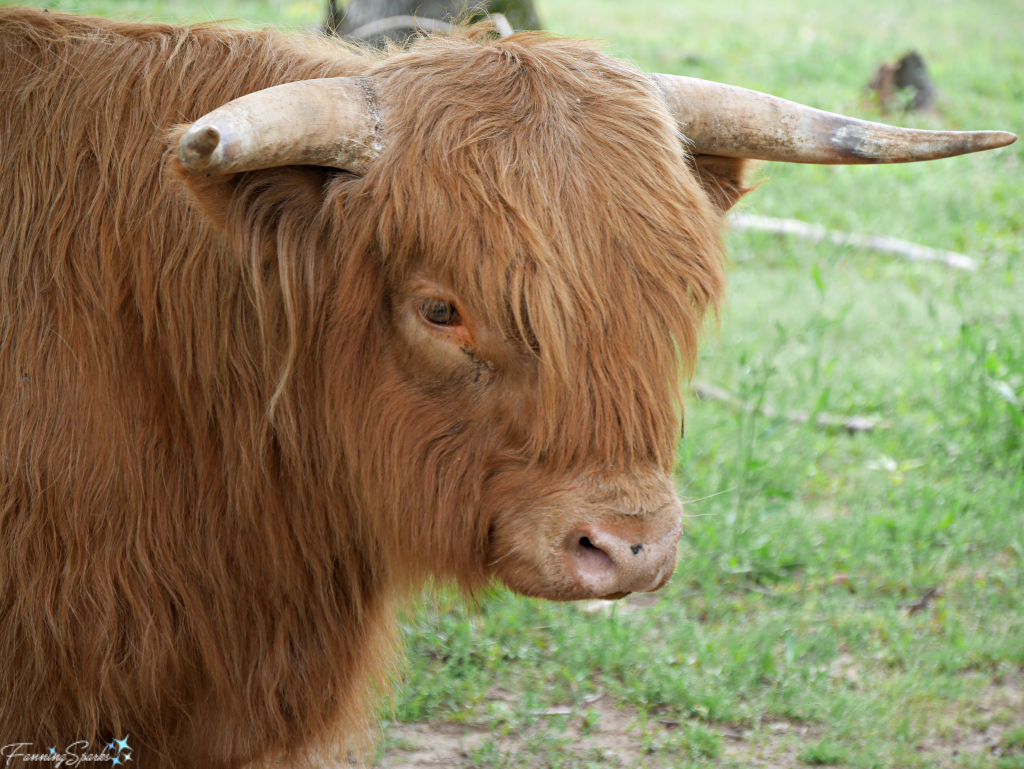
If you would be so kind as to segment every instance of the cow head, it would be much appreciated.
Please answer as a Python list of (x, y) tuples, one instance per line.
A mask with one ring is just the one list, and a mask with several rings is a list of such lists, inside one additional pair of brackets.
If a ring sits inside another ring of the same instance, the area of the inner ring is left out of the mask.
[[(337, 463), (325, 469), (341, 508), (360, 510), (345, 535), (383, 554), (392, 574), (454, 576), (469, 586), (494, 575), (524, 594), (566, 600), (659, 589), (674, 571), (682, 514), (671, 474), (681, 425), (680, 379), (691, 369), (705, 313), (715, 308), (723, 291), (722, 214), (743, 193), (743, 161), (748, 158), (830, 163), (903, 162), (999, 146), (1009, 135), (912, 132), (844, 118), (729, 86), (661, 75), (648, 77), (582, 44), (535, 34), (503, 39), (429, 38), (405, 52), (367, 64), (365, 76), (289, 83), (245, 96), (205, 116), (181, 136), (178, 151), (192, 187), (215, 217), (253, 223), (256, 208), (273, 212), (274, 232), (241, 234), (278, 260), (286, 328), (290, 324), (288, 290), (323, 292), (313, 348), (286, 357), (281, 367), (320, 399), (317, 429), (333, 436)], [(209, 190), (227, 178), (230, 201), (218, 209)], [(288, 219), (287, 208), (298, 197), (309, 201), (302, 221)], [(328, 176), (296, 166), (339, 168)]]

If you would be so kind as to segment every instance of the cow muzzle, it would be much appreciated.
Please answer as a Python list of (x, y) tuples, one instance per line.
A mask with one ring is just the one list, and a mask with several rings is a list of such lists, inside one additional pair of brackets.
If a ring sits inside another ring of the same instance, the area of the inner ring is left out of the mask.
[(566, 567), (569, 573), (575, 576), (581, 591), (592, 596), (611, 599), (622, 597), (633, 592), (653, 592), (663, 587), (675, 570), (678, 543), (681, 533), (681, 512), (679, 504), (676, 500), (656, 515), (624, 519), (605, 524), (597, 523), (582, 525), (572, 532), (565, 543)]
[(493, 526), (488, 555), (492, 573), (518, 592), (531, 596), (564, 601), (599, 598), (616, 599), (634, 592), (652, 592), (664, 586), (674, 572), (681, 529), (682, 510), (671, 477), (658, 470), (609, 479), (579, 476), (567, 482), (543, 477), (527, 481), (501, 495), (506, 504), (513, 499), (520, 504), (507, 508)]

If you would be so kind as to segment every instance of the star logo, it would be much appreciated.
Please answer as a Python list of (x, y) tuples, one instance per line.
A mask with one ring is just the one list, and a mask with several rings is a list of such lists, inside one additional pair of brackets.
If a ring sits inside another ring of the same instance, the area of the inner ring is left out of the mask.
[(121, 761), (118, 757), (114, 757), (112, 760), (112, 765), (120, 765)]
[(106, 749), (109, 751), (113, 751), (115, 748), (115, 744), (116, 743), (112, 742), (106, 745)]
[(50, 747), (49, 750), (49, 754), (52, 755), (56, 755), (56, 752), (55, 747)]
[(128, 734), (126, 737), (120, 740), (115, 740), (117, 747), (118, 753), (125, 750), (130, 750), (130, 746), (128, 744)]
[(125, 763), (129, 762), (132, 760), (131, 755), (130, 753), (127, 753), (124, 759)]

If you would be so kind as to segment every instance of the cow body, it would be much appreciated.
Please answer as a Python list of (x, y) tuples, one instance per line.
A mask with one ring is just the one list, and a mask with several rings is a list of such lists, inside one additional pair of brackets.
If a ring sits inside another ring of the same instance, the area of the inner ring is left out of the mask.
[[(387, 591), (374, 585), (373, 565), (342, 555), (311, 555), (344, 535), (327, 522), (326, 481), (332, 469), (316, 467), (316, 453), (294, 468), (267, 423), (263, 355), (258, 314), (240, 276), (245, 269), (222, 233), (210, 226), (163, 170), (167, 130), (184, 118), (283, 79), (347, 73), (366, 64), (351, 56), (296, 54), (279, 35), (121, 25), (25, 11), (0, 10), (0, 70), (4, 73), (0, 194), (4, 232), (0, 239), (0, 359), (3, 367), (0, 499), (0, 656), (5, 664), (0, 698), (0, 737), (43, 747), (136, 734), (137, 764), (185, 766), (237, 766), (273, 747), (293, 745), (333, 721), (350, 719), (366, 675), (373, 675)], [(186, 80), (188, 70), (208, 75)]]
[[(639, 74), (581, 44), (538, 37), (424, 40), (409, 52), (382, 59), (333, 43), (272, 32), (132, 24), (0, 8), (0, 466), (0, 738), (44, 748), (89, 739), (95, 746), (130, 732), (138, 766), (215, 768), (306, 756), (357, 730), (392, 658), (391, 606), (429, 575), (475, 589), (496, 575), (522, 593), (564, 600), (589, 595), (560, 564), (559, 543), (569, 535), (590, 548), (595, 514), (613, 530), (644, 530), (673, 548), (650, 588), (661, 586), (672, 568), (679, 516), (670, 474), (680, 422), (677, 374), (692, 361), (703, 315), (721, 293), (721, 214), (743, 187), (738, 164), (727, 160), (709, 183), (683, 154), (670, 118)], [(381, 91), (389, 149), (364, 178), (320, 168), (291, 167), (213, 178), (184, 172), (173, 153), (180, 126), (232, 99), (282, 82), (336, 76), (369, 76)], [(421, 324), (422, 296), (460, 302), (466, 324)]]

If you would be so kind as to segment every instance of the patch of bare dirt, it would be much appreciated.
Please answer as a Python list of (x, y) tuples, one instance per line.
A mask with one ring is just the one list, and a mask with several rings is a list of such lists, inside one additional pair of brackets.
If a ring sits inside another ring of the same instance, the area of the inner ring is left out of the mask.
[(467, 758), (474, 748), (479, 747), (487, 735), (485, 730), (463, 724), (410, 723), (393, 725), (388, 731), (389, 746), (377, 766), (390, 768), (459, 767), (468, 765)]
[[(930, 764), (938, 768), (960, 766), (965, 754), (999, 756), (1002, 737), (1012, 729), (1024, 727), (1024, 686), (1019, 675), (996, 680), (951, 706), (916, 749), (929, 757)], [(569, 716), (565, 729), (557, 733), (567, 739), (565, 750), (581, 757), (598, 758), (604, 767), (657, 766), (644, 749), (650, 737), (667, 736), (682, 725), (677, 720), (650, 715), (643, 727), (634, 708), (603, 697), (576, 708), (553, 708), (538, 714), (539, 720), (531, 731), (545, 730), (548, 719)], [(409, 723), (387, 725), (386, 749), (376, 763), (336, 765), (340, 767), (372, 766), (384, 769), (464, 768), (472, 765), (471, 758), (485, 747), (508, 758), (514, 766), (527, 759), (527, 734), (514, 731), (493, 736), (485, 726), (459, 723)], [(822, 734), (818, 726), (782, 719), (767, 719), (755, 725), (720, 724), (703, 726), (718, 732), (722, 738), (722, 755), (716, 760), (701, 759), (703, 765), (729, 764), (766, 769), (788, 769), (802, 765), (798, 758), (807, 745), (821, 740)], [(497, 687), (487, 694), (491, 702), (517, 702), (520, 696)], [(649, 730), (644, 741), (643, 728)]]
[[(449, 769), (471, 766), (470, 757), (490, 739), (496, 748), (502, 755), (522, 755), (526, 736), (517, 732), (492, 736), (485, 727), (463, 724), (439, 723), (390, 724), (387, 728), (387, 749), (375, 766), (381, 769), (422, 769), (426, 767), (445, 767)], [(539, 728), (543, 729), (545, 719), (558, 716), (581, 714), (570, 719), (563, 734), (571, 739), (573, 753), (595, 755), (600, 754), (606, 766), (630, 766), (643, 751), (638, 739), (639, 731), (635, 725), (636, 712), (632, 708), (618, 706), (609, 698), (603, 697), (577, 710), (554, 708), (547, 715), (539, 714)], [(488, 693), (488, 700), (510, 701), (516, 697), (510, 693), (495, 689)], [(584, 714), (588, 711), (596, 711), (598, 716), (585, 725)]]
[(963, 763), (960, 757), (967, 755), (979, 756), (985, 754), (995, 757), (1001, 756), (1003, 736), (1013, 729), (1024, 728), (1024, 682), (1019, 674), (997, 679), (970, 696), (969, 700), (960, 702), (939, 718), (926, 739), (917, 746), (918, 751), (929, 756), (935, 766), (940, 768), (958, 766)]
[(798, 757), (803, 751), (807, 743), (818, 740), (821, 736), (817, 727), (796, 721), (781, 719), (771, 719), (763, 722), (755, 728), (727, 728), (719, 730), (724, 739), (724, 750), (721, 758), (746, 767), (758, 767), (762, 769), (791, 769), (802, 765)]
[[(501, 736), (491, 735), (484, 726), (450, 723), (409, 723), (387, 725), (387, 749), (373, 766), (382, 769), (422, 769), (431, 767), (455, 769), (472, 765), (471, 756), (490, 739), (501, 755), (524, 758), (525, 736), (514, 732)], [(582, 708), (598, 715), (586, 724), (582, 715), (571, 718), (563, 734), (569, 738), (571, 752), (581, 757), (598, 757), (603, 766), (616, 767), (647, 766), (647, 752), (642, 741), (642, 728), (632, 707), (617, 704), (607, 696)], [(797, 757), (805, 741), (814, 737), (811, 727), (785, 721), (764, 722), (756, 731), (732, 725), (721, 725), (718, 730), (723, 738), (722, 761), (738, 761), (744, 765), (769, 769), (788, 769), (798, 764)], [(649, 733), (668, 735), (680, 727), (679, 721), (651, 716), (645, 725)], [(504, 700), (508, 692), (493, 690), (493, 699)], [(557, 707), (552, 715), (563, 715)], [(352, 762), (345, 767), (361, 766)]]

